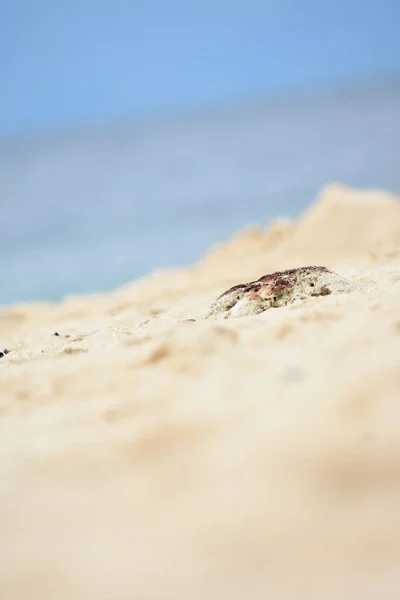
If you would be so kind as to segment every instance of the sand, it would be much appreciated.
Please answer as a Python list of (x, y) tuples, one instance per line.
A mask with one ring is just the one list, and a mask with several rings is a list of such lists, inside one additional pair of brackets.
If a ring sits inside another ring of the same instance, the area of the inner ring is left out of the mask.
[[(65, 299), (62, 303), (11, 306), (0, 311), (0, 343), (11, 352), (0, 358), (0, 597), (4, 600), (33, 600), (230, 599), (399, 599), (400, 587), (400, 199), (389, 193), (355, 191), (340, 185), (329, 185), (297, 222), (282, 218), (264, 227), (250, 229), (212, 250), (200, 263), (188, 269), (156, 274), (108, 294)], [(359, 289), (351, 293), (309, 299), (254, 316), (218, 321), (203, 319), (211, 302), (228, 287), (276, 270), (310, 265), (324, 265), (356, 283)]]

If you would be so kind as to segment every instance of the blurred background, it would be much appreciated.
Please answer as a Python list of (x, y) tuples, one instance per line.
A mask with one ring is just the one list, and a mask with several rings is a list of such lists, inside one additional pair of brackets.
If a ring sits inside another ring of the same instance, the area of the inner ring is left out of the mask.
[(199, 259), (206, 250), (251, 223), (267, 224), (270, 218), (283, 215), (296, 216), (311, 202), (322, 185), (335, 180), (355, 186), (386, 188), (400, 193), (400, 3), (396, 0), (196, 0), (0, 0), (0, 304), (37, 299), (56, 300), (68, 294), (105, 291), (156, 269), (189, 264)]

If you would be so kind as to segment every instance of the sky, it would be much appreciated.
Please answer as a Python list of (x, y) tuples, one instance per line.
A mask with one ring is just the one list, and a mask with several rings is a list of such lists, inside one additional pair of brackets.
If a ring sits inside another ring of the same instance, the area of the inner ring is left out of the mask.
[(283, 92), (400, 73), (400, 38), (398, 34), (400, 19), (400, 3), (396, 0), (155, 0), (0, 0), (0, 137), (4, 137), (94, 123), (103, 123), (191, 109)]

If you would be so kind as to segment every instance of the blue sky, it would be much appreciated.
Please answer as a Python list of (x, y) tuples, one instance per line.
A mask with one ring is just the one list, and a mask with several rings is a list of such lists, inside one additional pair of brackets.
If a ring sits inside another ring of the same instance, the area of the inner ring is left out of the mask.
[(400, 39), (398, 33), (400, 18), (400, 2), (393, 0), (241, 0), (141, 0), (0, 0), (0, 136), (88, 123), (97, 123), (227, 102), (294, 89), (344, 82), (375, 76), (400, 73)]

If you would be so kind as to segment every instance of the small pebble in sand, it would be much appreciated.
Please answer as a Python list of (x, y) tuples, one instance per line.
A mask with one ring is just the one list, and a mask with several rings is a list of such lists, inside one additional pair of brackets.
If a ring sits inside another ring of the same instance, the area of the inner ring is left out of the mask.
[(4, 357), (4, 353), (0, 351), (0, 358), (3, 357)]
[(59, 334), (60, 333), (56, 332), (55, 331), (54, 336), (59, 336)]
[(4, 349), (3, 352), (4, 354), (8, 354), (10, 351), (8, 349)]
[(332, 294), (347, 293), (358, 289), (355, 284), (322, 266), (308, 266), (274, 273), (263, 276), (255, 281), (236, 285), (225, 292), (213, 302), (206, 317), (223, 318), (239, 317), (256, 315), (269, 309), (282, 307), (297, 301), (319, 296), (326, 296)]

